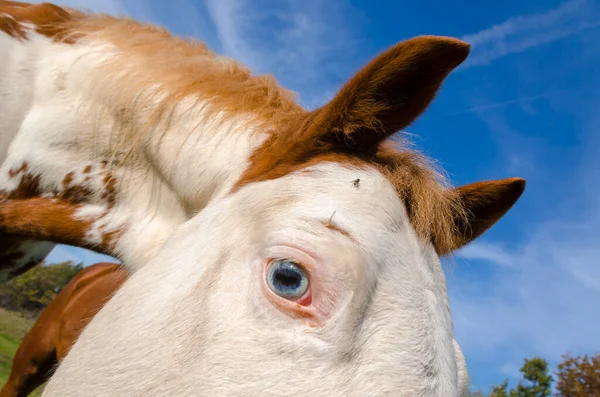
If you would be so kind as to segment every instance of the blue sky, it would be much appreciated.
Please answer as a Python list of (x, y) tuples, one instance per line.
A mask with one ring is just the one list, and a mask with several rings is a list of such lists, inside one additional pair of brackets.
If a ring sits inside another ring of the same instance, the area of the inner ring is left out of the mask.
[[(514, 383), (523, 358), (540, 355), (556, 365), (562, 353), (600, 353), (600, 125), (600, 3), (593, 0), (447, 1), (433, 0), (428, 2), (347, 0), (177, 0), (65, 0), (60, 3), (124, 15), (163, 25), (176, 34), (200, 38), (215, 50), (238, 59), (258, 73), (274, 73), (285, 86), (298, 92), (303, 103), (311, 109), (327, 101), (346, 79), (380, 51), (401, 40), (424, 33), (459, 37), (473, 44), (471, 57), (448, 79), (434, 105), (408, 131), (419, 148), (439, 161), (456, 185), (479, 180), (520, 176), (529, 180), (525, 195), (509, 214), (479, 240), (445, 262), (457, 338), (464, 349), (474, 387), (485, 389), (508, 378)], [(60, 246), (50, 259), (75, 258), (88, 264), (104, 259), (88, 252)]]

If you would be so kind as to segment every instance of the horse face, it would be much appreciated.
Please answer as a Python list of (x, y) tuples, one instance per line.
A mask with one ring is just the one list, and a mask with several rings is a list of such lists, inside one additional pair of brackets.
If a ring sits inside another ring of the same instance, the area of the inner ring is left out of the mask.
[(90, 324), (59, 369), (49, 387), (50, 392), (68, 384), (72, 391), (94, 390), (101, 395), (146, 395), (165, 392), (178, 395), (388, 395), (461, 395), (458, 384), (466, 384), (462, 358), (455, 347), (443, 273), (433, 245), (421, 242), (393, 185), (378, 170), (326, 162), (277, 179), (250, 184), (210, 206), (178, 230), (155, 259), (135, 274)]
[[(141, 267), (91, 322), (46, 387), (46, 395), (118, 395), (355, 395), (458, 396), (467, 389), (465, 363), (453, 336), (444, 278), (438, 257), (460, 247), (487, 230), (518, 200), (525, 183), (518, 179), (479, 183), (456, 189), (446, 189), (427, 162), (413, 151), (390, 148), (384, 141), (416, 119), (430, 103), (445, 77), (468, 55), (468, 45), (449, 38), (423, 37), (403, 42), (380, 55), (349, 81), (329, 104), (312, 112), (296, 112), (279, 120), (279, 130), (271, 134), (249, 159), (248, 167), (228, 194), (215, 198), (193, 218), (178, 227), (152, 260)], [(73, 222), (74, 205), (58, 200), (40, 198), (37, 214), (53, 214), (37, 222), (18, 216), (31, 207), (10, 201), (0, 207), (3, 226), (9, 233), (50, 239), (75, 229), (74, 242), (88, 224)], [(123, 246), (139, 243), (117, 234), (113, 237)]]

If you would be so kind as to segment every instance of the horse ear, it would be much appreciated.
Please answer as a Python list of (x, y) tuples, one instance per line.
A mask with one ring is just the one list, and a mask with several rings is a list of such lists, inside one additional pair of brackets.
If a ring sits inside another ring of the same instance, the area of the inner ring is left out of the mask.
[(462, 220), (457, 222), (454, 239), (455, 244), (453, 250), (460, 248), (478, 237), (497, 222), (517, 201), (521, 196), (525, 188), (526, 183), (524, 179), (516, 178), (511, 178), (502, 180), (479, 182), (463, 186), (455, 189), (467, 213), (466, 221)]
[(326, 135), (319, 138), (342, 144), (356, 150), (373, 150), (386, 138), (412, 123), (427, 107), (434, 98), (442, 83), (449, 73), (466, 59), (471, 48), (467, 43), (452, 38), (432, 36), (421, 36), (399, 43), (381, 54), (354, 76), (328, 104), (316, 111), (318, 130)]

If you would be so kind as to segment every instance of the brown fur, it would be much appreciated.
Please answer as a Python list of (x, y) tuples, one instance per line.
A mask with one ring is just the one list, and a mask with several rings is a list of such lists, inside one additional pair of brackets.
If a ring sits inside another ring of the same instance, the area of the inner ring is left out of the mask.
[(454, 191), (447, 188), (442, 177), (425, 157), (413, 151), (396, 147), (389, 143), (382, 145), (384, 140), (409, 124), (424, 111), (433, 98), (447, 74), (468, 55), (468, 46), (458, 40), (434, 37), (420, 37), (396, 45), (375, 59), (346, 84), (335, 98), (324, 107), (299, 118), (286, 129), (275, 134), (253, 155), (251, 166), (235, 187), (238, 188), (248, 183), (277, 178), (319, 162), (330, 161), (351, 164), (358, 167), (375, 166), (387, 175), (407, 205), (410, 218), (417, 232), (422, 238), (431, 239), (438, 252), (448, 252), (454, 248), (455, 219), (464, 216), (460, 201)]
[[(100, 41), (112, 43), (117, 50), (116, 55), (92, 72), (89, 78), (98, 103), (106, 106), (120, 123), (115, 127), (127, 156), (145, 135), (164, 133), (172, 115), (185, 98), (197, 98), (196, 107), (202, 104), (204, 120), (235, 117), (252, 126), (249, 130), (271, 133), (270, 138), (251, 157), (252, 164), (235, 188), (245, 184), (279, 177), (323, 161), (333, 161), (359, 167), (376, 167), (389, 177), (407, 206), (410, 219), (421, 238), (431, 240), (439, 254), (450, 252), (465, 243), (466, 229), (475, 230), (467, 216), (470, 212), (464, 205), (473, 203), (464, 193), (449, 188), (427, 158), (405, 147), (391, 147), (385, 140), (412, 122), (427, 108), (446, 77), (469, 54), (469, 45), (458, 40), (442, 37), (423, 36), (402, 42), (382, 53), (352, 78), (329, 104), (313, 112), (307, 112), (295, 102), (290, 92), (279, 87), (272, 77), (253, 77), (248, 69), (231, 60), (214, 55), (204, 44), (172, 37), (164, 30), (126, 19), (68, 11), (69, 16), (46, 21), (30, 16), (36, 9), (23, 6), (18, 16), (44, 26), (52, 24), (58, 39), (71, 41)], [(490, 189), (498, 188), (498, 196), (488, 195), (491, 212), (486, 213), (487, 205), (479, 205), (477, 215), (487, 219), (477, 225), (490, 225), (499, 219), (495, 201), (500, 200), (507, 209), (516, 201), (518, 189), (503, 189), (493, 184)], [(158, 82), (162, 85), (158, 92), (150, 92), (150, 85)], [(133, 64), (137, 73), (122, 73)]]
[(114, 255), (115, 244), (120, 232), (116, 231), (104, 234), (102, 243), (92, 243), (86, 238), (86, 234), (96, 219), (77, 219), (75, 215), (77, 211), (82, 206), (63, 200), (54, 198), (36, 197), (38, 198), (21, 199), (0, 201), (0, 236), (5, 235), (15, 238), (37, 240), (42, 240), (82, 247), (94, 250), (109, 255)]
[(8, 34), (13, 37), (21, 39), (27, 39), (26, 29), (22, 25), (22, 23), (27, 23), (34, 26), (36, 32), (43, 35), (51, 38), (57, 41), (73, 42), (66, 37), (67, 30), (62, 25), (71, 18), (70, 13), (65, 9), (49, 3), (33, 4), (11, 1), (4, 1), (0, 0), (0, 30)]
[[(114, 255), (114, 247), (122, 231), (102, 231), (102, 241), (98, 244), (89, 243), (86, 238), (86, 233), (96, 219), (81, 220), (73, 217), (77, 210), (94, 197), (94, 193), (86, 184), (73, 184), (74, 172), (68, 172), (62, 180), (62, 190), (51, 192), (50, 196), (40, 197), (39, 176), (30, 172), (28, 164), (24, 161), (20, 167), (9, 170), (8, 174), (11, 179), (21, 177), (18, 185), (10, 191), (0, 190), (0, 239), (4, 242), (0, 244), (0, 266), (10, 269), (12, 263), (21, 258), (15, 256), (24, 254), (10, 251), (12, 247), (18, 244), (15, 239), (45, 240), (89, 248), (110, 255)], [(114, 179), (107, 169), (106, 163), (102, 162), (99, 166), (104, 174), (105, 187), (101, 193), (102, 202), (108, 204), (105, 213), (109, 211), (116, 201), (116, 195)], [(11, 271), (11, 277), (18, 275), (36, 264), (32, 263)], [(91, 171), (91, 166), (86, 166), (85, 169)]]
[[(468, 210), (466, 224), (458, 224), (457, 229), (463, 232), (461, 235), (456, 236), (458, 246), (463, 245), (475, 239), (488, 229), (509, 210), (522, 194), (526, 185), (525, 180), (518, 178), (510, 178), (506, 180), (478, 182), (457, 188), (456, 191), (461, 201)], [(460, 219), (459, 222), (463, 222), (466, 220)]]
[(0, 397), (25, 397), (49, 379), (55, 367), (66, 355), (85, 327), (116, 291), (124, 282), (129, 274), (119, 265), (110, 263), (99, 263), (85, 268), (78, 273), (50, 303), (43, 312), (23, 340), (14, 356), (10, 376), (0, 393)]

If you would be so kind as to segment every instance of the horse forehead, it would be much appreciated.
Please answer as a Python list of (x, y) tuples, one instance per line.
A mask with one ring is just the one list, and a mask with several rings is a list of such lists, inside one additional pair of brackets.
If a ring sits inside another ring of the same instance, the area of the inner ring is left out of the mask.
[(256, 201), (259, 205), (271, 206), (293, 207), (294, 211), (300, 210), (303, 215), (321, 217), (325, 211), (337, 211), (335, 216), (344, 213), (357, 217), (376, 214), (388, 216), (392, 213), (405, 219), (405, 209), (393, 185), (381, 172), (374, 167), (368, 166), (359, 166), (352, 164), (340, 162), (322, 162), (308, 167), (279, 178), (269, 181), (254, 183), (247, 186), (255, 186), (247, 194), (252, 195), (257, 194), (263, 196), (264, 200)]
[(260, 239), (264, 242), (289, 239), (316, 250), (324, 250), (332, 254), (343, 247), (333, 243), (331, 235), (344, 235), (360, 249), (368, 262), (390, 262), (391, 258), (411, 256), (422, 248), (415, 231), (410, 222), (406, 208), (391, 182), (375, 167), (357, 167), (342, 163), (329, 162), (316, 165), (276, 179), (249, 184), (239, 191), (239, 196), (225, 208), (238, 210), (238, 216), (229, 218), (232, 222), (216, 224), (215, 227), (236, 228), (234, 219), (249, 218), (255, 230), (260, 230)]

